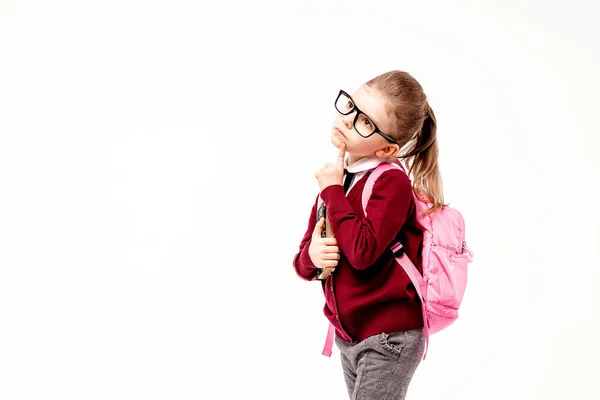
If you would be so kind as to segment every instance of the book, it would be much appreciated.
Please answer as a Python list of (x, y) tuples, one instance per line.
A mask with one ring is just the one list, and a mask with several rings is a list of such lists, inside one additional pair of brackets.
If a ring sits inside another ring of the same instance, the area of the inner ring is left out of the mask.
[[(321, 232), (321, 238), (330, 237), (334, 237), (334, 235), (329, 222), (327, 215), (327, 209), (325, 203), (322, 203), (317, 211), (316, 218), (317, 222), (323, 217), (325, 218), (325, 222), (323, 228)], [(331, 274), (335, 269), (335, 267), (328, 267), (324, 268), (317, 268), (317, 280), (326, 280)]]

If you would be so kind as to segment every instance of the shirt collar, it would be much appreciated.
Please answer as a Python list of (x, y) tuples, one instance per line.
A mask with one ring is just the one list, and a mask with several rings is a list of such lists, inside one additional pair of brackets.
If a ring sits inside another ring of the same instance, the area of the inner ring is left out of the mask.
[(392, 162), (396, 159), (394, 157), (388, 158), (383, 158), (375, 156), (366, 156), (349, 165), (347, 156), (344, 161), (344, 166), (347, 171), (351, 173), (356, 173), (365, 171), (373, 169), (383, 162)]

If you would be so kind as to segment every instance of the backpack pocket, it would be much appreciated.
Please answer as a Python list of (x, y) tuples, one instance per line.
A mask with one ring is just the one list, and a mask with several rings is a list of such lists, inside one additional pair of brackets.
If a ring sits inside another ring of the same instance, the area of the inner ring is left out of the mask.
[(463, 298), (465, 292), (467, 280), (467, 269), (470, 257), (468, 253), (460, 254), (441, 246), (433, 245), (429, 256), (429, 267), (427, 295), (427, 301), (451, 308), (458, 309)]

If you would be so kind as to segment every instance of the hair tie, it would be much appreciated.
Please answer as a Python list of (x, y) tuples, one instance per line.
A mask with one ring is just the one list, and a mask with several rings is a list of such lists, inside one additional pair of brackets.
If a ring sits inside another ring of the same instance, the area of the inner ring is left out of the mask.
[(425, 112), (425, 116), (424, 120), (425, 120), (430, 117), (430, 107), (427, 101), (426, 103)]

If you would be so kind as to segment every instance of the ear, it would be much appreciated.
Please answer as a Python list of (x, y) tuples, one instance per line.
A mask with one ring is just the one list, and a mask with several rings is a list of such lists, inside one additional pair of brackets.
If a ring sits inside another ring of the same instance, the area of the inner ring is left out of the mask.
[(395, 157), (398, 153), (400, 149), (398, 145), (396, 144), (389, 144), (385, 146), (376, 151), (375, 154), (377, 157), (384, 158)]

